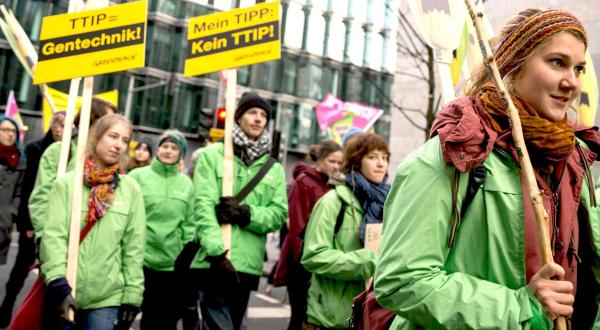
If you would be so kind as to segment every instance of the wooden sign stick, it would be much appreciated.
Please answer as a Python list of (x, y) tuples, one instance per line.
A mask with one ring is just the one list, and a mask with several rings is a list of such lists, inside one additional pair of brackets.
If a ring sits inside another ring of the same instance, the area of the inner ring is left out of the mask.
[[(525, 181), (528, 194), (536, 217), (539, 242), (539, 247), (543, 261), (546, 263), (554, 262), (551, 249), (548, 228), (548, 217), (543, 205), (542, 194), (539, 189), (531, 162), (525, 143), (518, 111), (514, 105), (501, 77), (486, 35), (483, 22), (485, 18), (482, 10), (476, 13), (475, 8), (471, 0), (464, 0), (470, 16), (473, 22), (483, 56), (484, 63), (501, 97), (508, 105), (507, 111), (512, 132), (513, 139), (516, 147), (521, 156), (519, 162), (522, 169), (521, 172)], [(561, 330), (567, 330), (565, 318), (561, 316), (556, 319), (556, 329)]]
[[(232, 197), (233, 193), (233, 166), (234, 162), (233, 143), (233, 130), (236, 105), (236, 103), (237, 70), (231, 69), (226, 71), (227, 76), (226, 95), (226, 111), (224, 139), (223, 179), (222, 184), (222, 197)], [(224, 247), (228, 250), (227, 257), (230, 257), (231, 239), (231, 224), (223, 224), (221, 227), (221, 232), (223, 239)]]

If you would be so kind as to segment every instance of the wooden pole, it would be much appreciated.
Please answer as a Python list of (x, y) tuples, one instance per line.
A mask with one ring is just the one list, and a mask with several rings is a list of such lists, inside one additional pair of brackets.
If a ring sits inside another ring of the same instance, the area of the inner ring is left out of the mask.
[(61, 142), (61, 147), (59, 161), (57, 171), (57, 178), (65, 173), (68, 164), (70, 147), (71, 144), (72, 132), (75, 114), (75, 109), (81, 78), (76, 78), (71, 80), (66, 113), (65, 118), (65, 122), (63, 134)]
[(89, 123), (91, 104), (93, 89), (93, 77), (85, 77), (83, 84), (83, 95), (78, 134), (76, 159), (73, 190), (72, 193), (71, 212), (67, 259), (67, 264), (66, 277), (69, 284), (72, 288), (72, 296), (75, 297), (76, 293), (76, 284), (79, 246), (80, 228), (80, 224), (82, 212), (83, 196), (83, 176), (86, 148), (88, 139)]
[[(227, 78), (226, 93), (226, 113), (224, 135), (224, 151), (223, 170), (222, 193), (222, 197), (229, 197), (233, 196), (233, 166), (234, 162), (233, 145), (233, 130), (236, 105), (237, 72), (234, 68), (226, 71)], [(221, 232), (225, 249), (230, 250), (231, 246), (231, 224), (223, 224), (221, 227)], [(228, 251), (227, 256), (229, 257), (231, 251)]]
[[(534, 172), (524, 139), (520, 120), (518, 112), (504, 84), (488, 42), (488, 37), (485, 32), (483, 21), (486, 19), (482, 11), (475, 13), (475, 8), (471, 0), (464, 0), (474, 25), (479, 43), (483, 54), (483, 60), (501, 97), (508, 105), (507, 111), (511, 125), (512, 135), (518, 153), (521, 155), (519, 161), (521, 168), (521, 172), (525, 181), (528, 195), (534, 211), (537, 222), (537, 227), (539, 242), (539, 247), (543, 261), (546, 263), (554, 262), (550, 242), (548, 230), (549, 226), (547, 213), (543, 206), (542, 194), (538, 187)], [(565, 317), (559, 316), (556, 320), (556, 329), (561, 330), (567, 330)]]

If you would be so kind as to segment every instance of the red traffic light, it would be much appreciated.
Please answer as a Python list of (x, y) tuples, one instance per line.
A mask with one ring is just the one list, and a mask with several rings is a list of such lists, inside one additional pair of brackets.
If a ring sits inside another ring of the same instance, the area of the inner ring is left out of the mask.
[(219, 120), (225, 120), (226, 116), (226, 109), (224, 108), (219, 108), (217, 114), (218, 121)]

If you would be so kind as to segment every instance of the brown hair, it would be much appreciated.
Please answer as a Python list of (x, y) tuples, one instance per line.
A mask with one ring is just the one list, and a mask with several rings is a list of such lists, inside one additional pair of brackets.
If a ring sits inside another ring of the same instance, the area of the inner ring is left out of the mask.
[[(533, 55), (550, 41), (555, 32), (567, 31), (587, 46), (587, 39), (585, 32), (577, 19), (569, 13), (564, 11), (548, 10), (543, 10), (536, 8), (530, 8), (520, 12), (511, 18), (504, 26), (497, 37), (490, 41), (492, 50), (498, 65), (499, 57), (499, 51), (501, 48), (500, 55), (505, 67), (499, 68), (508, 91), (511, 92), (511, 83), (517, 78), (524, 63)], [(511, 36), (516, 30), (518, 35), (528, 31), (535, 33), (540, 25), (524, 25), (537, 20), (544, 15), (557, 17), (557, 21), (553, 23), (564, 23), (565, 19), (571, 21), (570, 25), (566, 27), (560, 24), (556, 24), (552, 27), (546, 26), (545, 28), (549, 30), (545, 35), (536, 36), (532, 36), (533, 39), (543, 39), (536, 44), (528, 43), (522, 44), (514, 42), (515, 37)], [(470, 96), (478, 94), (484, 84), (492, 81), (484, 64), (482, 64), (474, 71), (465, 88), (464, 94)], [(506, 61), (514, 58), (517, 51), (521, 53), (524, 57), (520, 57), (521, 61), (510, 62), (506, 65)], [(511, 53), (506, 51), (507, 48), (512, 49)], [(525, 49), (529, 46), (532, 49)]]
[[(128, 119), (123, 116), (119, 114), (110, 114), (98, 119), (94, 126), (91, 127), (90, 134), (89, 139), (88, 137), (87, 154), (88, 156), (95, 155), (95, 148), (98, 142), (107, 131), (117, 123), (122, 123), (127, 126), (130, 137), (132, 136), (133, 129), (131, 124)], [(121, 157), (119, 161), (122, 168), (126, 168), (128, 157), (126, 150)]]
[[(104, 100), (98, 98), (94, 96), (92, 99), (90, 115), (90, 127), (96, 123), (99, 119), (108, 114), (108, 109), (111, 109), (113, 113), (117, 114), (118, 110), (117, 107), (113, 104)], [(81, 111), (79, 111), (74, 119), (74, 125), (79, 128), (79, 124)]]
[(378, 150), (385, 152), (389, 158), (390, 154), (388, 144), (383, 137), (376, 134), (362, 133), (353, 137), (348, 143), (344, 152), (344, 155), (342, 163), (341, 172), (348, 173), (354, 170), (360, 170), (362, 158), (373, 151)]
[(313, 144), (310, 148), (308, 155), (313, 162), (324, 159), (330, 155), (330, 154), (338, 151), (342, 151), (342, 147), (334, 141), (330, 140), (324, 140), (317, 145)]

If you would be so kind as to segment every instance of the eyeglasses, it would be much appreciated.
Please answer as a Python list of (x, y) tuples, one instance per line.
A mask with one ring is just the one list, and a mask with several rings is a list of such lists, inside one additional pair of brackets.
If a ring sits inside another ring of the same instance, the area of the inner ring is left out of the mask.
[(17, 132), (17, 130), (13, 128), (0, 128), (0, 131), (6, 133), (11, 133), (16, 134)]

